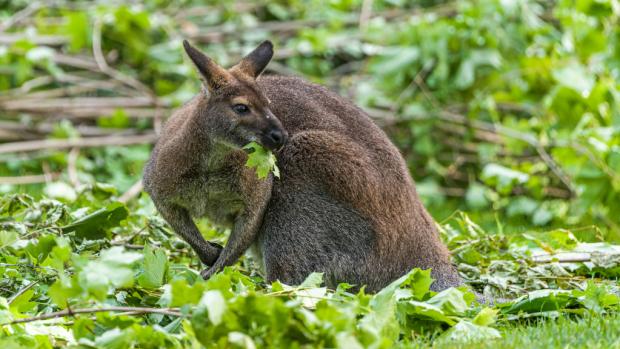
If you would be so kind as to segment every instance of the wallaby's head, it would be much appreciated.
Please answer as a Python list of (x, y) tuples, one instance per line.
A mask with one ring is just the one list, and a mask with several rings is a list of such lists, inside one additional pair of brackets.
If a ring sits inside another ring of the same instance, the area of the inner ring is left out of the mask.
[(260, 90), (255, 79), (261, 74), (273, 56), (273, 47), (271, 42), (265, 41), (241, 60), (238, 64), (227, 70), (220, 66), (196, 48), (183, 41), (185, 50), (199, 72), (209, 93), (207, 102), (202, 109), (195, 112), (201, 126), (207, 128), (210, 136), (214, 141), (224, 143), (233, 147), (240, 148), (252, 141), (256, 141), (267, 148), (273, 150), (279, 149), (286, 143), (288, 136), (281, 123), (268, 107), (270, 102)]

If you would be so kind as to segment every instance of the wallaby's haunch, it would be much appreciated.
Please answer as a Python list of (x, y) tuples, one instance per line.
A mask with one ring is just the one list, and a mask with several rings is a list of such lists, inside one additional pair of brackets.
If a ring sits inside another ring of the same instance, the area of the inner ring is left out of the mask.
[[(209, 94), (201, 93), (174, 114), (165, 127), (145, 171), (144, 184), (160, 212), (178, 234), (190, 244), (205, 264), (213, 266), (202, 273), (204, 278), (237, 260), (250, 245), (254, 246), (268, 280), (279, 280), (288, 284), (298, 284), (312, 271), (324, 272), (327, 285), (333, 287), (340, 282), (366, 286), (369, 291), (376, 291), (415, 267), (430, 268), (436, 281), (431, 288), (439, 290), (460, 284), (458, 274), (450, 263), (447, 249), (440, 240), (434, 222), (419, 200), (403, 158), (381, 129), (376, 126), (364, 112), (348, 101), (322, 87), (294, 77), (259, 76), (273, 55), (271, 42), (264, 42), (235, 66), (227, 71), (185, 42), (185, 49), (203, 77)], [(276, 153), (281, 179), (258, 180), (253, 170), (244, 166), (247, 156), (241, 147), (254, 140)], [(204, 217), (215, 223), (233, 228), (228, 243), (224, 249), (203, 239), (190, 217)]]

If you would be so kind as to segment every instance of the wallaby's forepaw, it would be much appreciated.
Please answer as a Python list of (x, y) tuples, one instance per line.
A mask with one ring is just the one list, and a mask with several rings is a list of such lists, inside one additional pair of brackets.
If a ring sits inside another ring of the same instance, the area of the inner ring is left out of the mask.
[(208, 242), (208, 244), (205, 248), (195, 251), (197, 252), (202, 263), (208, 266), (212, 266), (217, 260), (223, 249), (223, 246), (212, 242)]
[(206, 280), (207, 280), (217, 272), (216, 268), (211, 267), (203, 270), (202, 270), (200, 274), (203, 279)]

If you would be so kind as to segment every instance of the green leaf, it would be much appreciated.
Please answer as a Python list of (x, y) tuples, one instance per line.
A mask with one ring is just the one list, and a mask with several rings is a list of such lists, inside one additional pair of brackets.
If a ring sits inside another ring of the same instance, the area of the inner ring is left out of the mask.
[(593, 281), (589, 281), (586, 289), (582, 292), (577, 292), (582, 294), (581, 298), (583, 303), (587, 309), (589, 309), (598, 314), (602, 314), (608, 309), (613, 306), (617, 306), (620, 302), (620, 299), (618, 295), (611, 292), (609, 288), (604, 285), (596, 285)]
[(427, 302), (432, 305), (436, 306), (443, 311), (444, 314), (449, 315), (462, 315), (469, 307), (467, 301), (466, 303), (464, 292), (456, 288), (449, 288), (442, 291), (431, 298)]
[(219, 325), (222, 321), (223, 316), (226, 311), (227, 307), (226, 301), (221, 292), (217, 290), (213, 290), (204, 292), (197, 306), (196, 312), (206, 311), (210, 322), (215, 326)]
[(414, 270), (394, 281), (372, 297), (369, 304), (370, 312), (363, 317), (360, 321), (360, 327), (377, 338), (384, 337), (395, 342), (399, 333), (399, 325), (396, 316), (396, 291), (403, 283), (409, 279), (412, 273), (417, 273), (419, 269)]
[(38, 303), (29, 301), (33, 298), (35, 292), (33, 289), (29, 289), (13, 299), (10, 304), (10, 308), (13, 312), (18, 313), (22, 313), (30, 311), (37, 307)]
[(320, 273), (314, 272), (307, 276), (306, 278), (299, 287), (302, 288), (311, 288), (320, 287), (323, 282), (323, 273)]
[(473, 323), (480, 326), (488, 326), (494, 324), (495, 322), (496, 317), (499, 311), (500, 310), (485, 307), (479, 312), (473, 320)]
[(72, 12), (65, 14), (66, 21), (63, 34), (68, 35), (70, 39), (70, 47), (72, 52), (76, 52), (89, 44), (90, 40), (90, 29), (91, 27), (87, 13), (83, 12)]
[(203, 282), (197, 282), (190, 286), (185, 279), (177, 279), (170, 282), (171, 288), (171, 300), (168, 306), (173, 307), (187, 305), (193, 305), (199, 302), (206, 287), (206, 284)]
[(553, 70), (553, 76), (558, 82), (567, 87), (572, 89), (581, 95), (582, 97), (587, 98), (594, 87), (595, 82), (594, 75), (586, 70), (585, 67), (575, 60), (574, 60), (563, 66)]
[(433, 321), (443, 323), (450, 325), (454, 325), (456, 321), (444, 313), (441, 308), (435, 305), (423, 302), (411, 300), (398, 303), (398, 312), (405, 320), (404, 322), (407, 328), (415, 328), (417, 323), (424, 321)]
[(143, 252), (144, 256), (143, 265), (143, 271), (137, 279), (140, 286), (153, 289), (161, 287), (165, 283), (165, 278), (168, 268), (168, 259), (164, 250), (160, 248), (153, 250), (150, 245), (146, 245)]
[(81, 269), (78, 274), (78, 284), (88, 293), (99, 299), (103, 299), (111, 288), (129, 287), (133, 285), (134, 277), (134, 272), (131, 267), (134, 263), (143, 258), (143, 255), (138, 253), (125, 251), (123, 247), (116, 246), (109, 249), (102, 251), (98, 259), (87, 262)]
[(408, 273), (406, 280), (402, 283), (401, 287), (405, 288), (411, 291), (413, 297), (417, 300), (422, 300), (429, 293), (433, 280), (431, 276), (431, 269), (422, 270), (417, 267)]
[(92, 240), (106, 237), (108, 230), (119, 225), (124, 220), (128, 217), (129, 212), (126, 206), (120, 202), (116, 202), (98, 210), (62, 228), (63, 232), (67, 233), (71, 232), (75, 232), (76, 237), (88, 239)]
[(485, 195), (487, 188), (484, 186), (474, 182), (468, 188), (466, 194), (466, 201), (469, 207), (476, 209), (481, 209), (486, 207), (490, 204)]
[(477, 342), (501, 338), (499, 331), (491, 327), (483, 326), (464, 320), (462, 320), (453, 327), (448, 330), (442, 337), (448, 340), (461, 343), (464, 342)]
[(270, 172), (272, 172), (274, 176), (279, 178), (280, 174), (279, 170), (276, 164), (276, 158), (274, 154), (263, 147), (259, 144), (255, 142), (252, 142), (243, 147), (243, 149), (254, 150), (248, 154), (248, 158), (246, 164), (246, 166), (250, 168), (254, 168), (256, 172), (259, 179), (263, 179), (267, 177)]
[(51, 198), (62, 200), (69, 202), (75, 201), (77, 198), (77, 194), (74, 188), (68, 184), (64, 182), (53, 182), (46, 185), (44, 191), (47, 196)]
[(516, 314), (520, 312), (524, 312), (528, 313), (554, 311), (567, 307), (569, 304), (577, 302), (575, 298), (571, 296), (571, 292), (566, 290), (538, 290), (529, 292), (528, 294), (516, 300), (512, 305), (505, 307), (502, 311), (508, 314)]

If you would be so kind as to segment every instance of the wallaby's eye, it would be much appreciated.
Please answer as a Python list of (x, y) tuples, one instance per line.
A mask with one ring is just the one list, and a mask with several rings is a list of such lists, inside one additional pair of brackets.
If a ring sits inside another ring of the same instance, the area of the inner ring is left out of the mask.
[(241, 115), (246, 114), (249, 112), (249, 108), (247, 105), (243, 104), (236, 104), (232, 106), (232, 108), (236, 113)]

